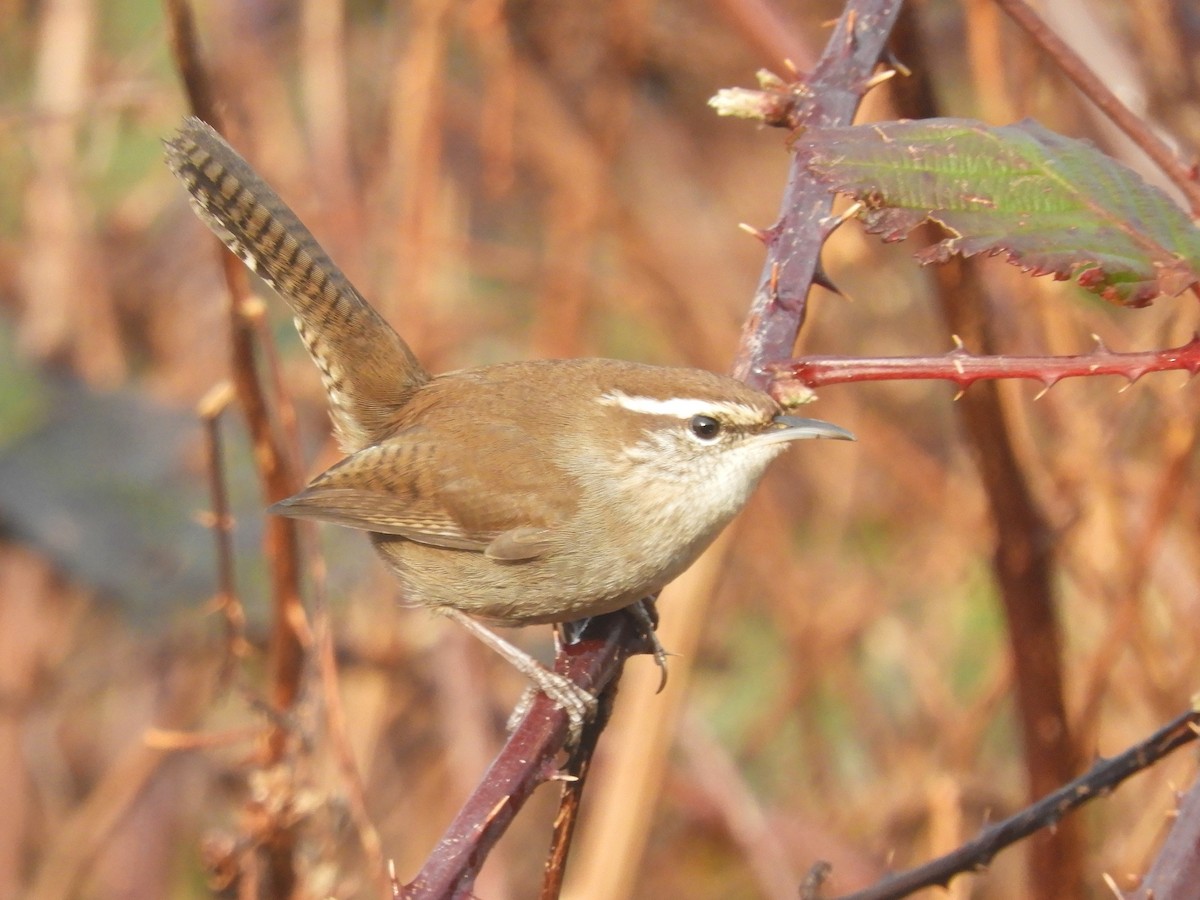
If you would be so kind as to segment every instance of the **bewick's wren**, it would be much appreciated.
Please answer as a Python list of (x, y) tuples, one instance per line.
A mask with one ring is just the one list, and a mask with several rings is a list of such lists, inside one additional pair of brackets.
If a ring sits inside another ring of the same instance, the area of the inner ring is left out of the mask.
[[(689, 566), (743, 505), (769, 463), (792, 439), (853, 437), (833, 424), (785, 416), (774, 399), (731, 378), (693, 369), (659, 367), (600, 359), (519, 362), (430, 376), (403, 341), (346, 279), (294, 214), (213, 129), (190, 118), (166, 145), (168, 164), (186, 187), (199, 215), (230, 249), (279, 293), (293, 310), (300, 335), (321, 372), (340, 445), (349, 456), (271, 511), (363, 529), (413, 601), (451, 613), (527, 671), (530, 660), (463, 614), (500, 624), (558, 623), (618, 610), (651, 595)], [(583, 707), (569, 682), (543, 670), (527, 673), (579, 718)]]

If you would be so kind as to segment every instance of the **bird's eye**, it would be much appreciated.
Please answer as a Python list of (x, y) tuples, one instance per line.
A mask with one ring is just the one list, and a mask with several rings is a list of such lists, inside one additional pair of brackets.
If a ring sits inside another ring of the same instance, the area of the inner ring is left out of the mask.
[(691, 417), (689, 421), (689, 430), (698, 438), (705, 441), (711, 441), (717, 438), (721, 430), (721, 424), (714, 417), (699, 414)]

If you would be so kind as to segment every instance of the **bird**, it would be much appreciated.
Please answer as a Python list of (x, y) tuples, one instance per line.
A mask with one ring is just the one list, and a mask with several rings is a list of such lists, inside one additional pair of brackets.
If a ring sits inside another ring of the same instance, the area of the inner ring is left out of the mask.
[(493, 631), (494, 626), (559, 625), (629, 607), (645, 627), (649, 616), (641, 603), (686, 569), (744, 505), (769, 464), (794, 440), (814, 438), (853, 440), (853, 434), (831, 423), (788, 415), (770, 395), (731, 377), (693, 368), (660, 366), (601, 358), (518, 361), (431, 375), (399, 335), (350, 282), (286, 203), (214, 129), (191, 116), (165, 144), (167, 163), (186, 189), (198, 217), (290, 306), (301, 339), (321, 373), (337, 440), (346, 457), (269, 511), (363, 530), (409, 600), (453, 617), (517, 667), (564, 708), (575, 730), (594, 710), (594, 697), (540, 664)]

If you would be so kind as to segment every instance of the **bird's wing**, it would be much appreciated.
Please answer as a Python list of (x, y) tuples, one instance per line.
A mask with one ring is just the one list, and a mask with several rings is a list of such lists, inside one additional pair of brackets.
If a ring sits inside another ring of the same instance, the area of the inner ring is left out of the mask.
[[(548, 501), (544, 487), (549, 463), (542, 452), (531, 445), (526, 452), (509, 453), (503, 473), (486, 470), (460, 443), (416, 426), (350, 456), (315, 479), (305, 490), (271, 507), (272, 513), (323, 521), (368, 531), (398, 535), (428, 545), (481, 552), (500, 560), (532, 559), (542, 555), (551, 547), (555, 530), (573, 512), (575, 497), (558, 496)], [(495, 440), (512, 447), (515, 436), (505, 425), (478, 425), (471, 442), (485, 448)], [(507, 432), (489, 435), (488, 429)]]

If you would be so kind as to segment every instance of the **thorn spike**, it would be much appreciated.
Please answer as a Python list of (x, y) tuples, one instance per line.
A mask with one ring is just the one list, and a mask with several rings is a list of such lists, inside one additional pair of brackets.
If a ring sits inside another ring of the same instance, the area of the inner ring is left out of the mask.
[(869, 90), (885, 82), (890, 80), (897, 75), (896, 69), (886, 69), (878, 72), (871, 76), (865, 83), (864, 88)]
[(765, 231), (747, 223), (739, 223), (737, 227), (742, 231), (757, 239), (764, 244), (768, 244), (769, 234)]
[(813, 283), (822, 287), (841, 297), (851, 300), (832, 280), (824, 269), (822, 262), (818, 259), (813, 275)]

